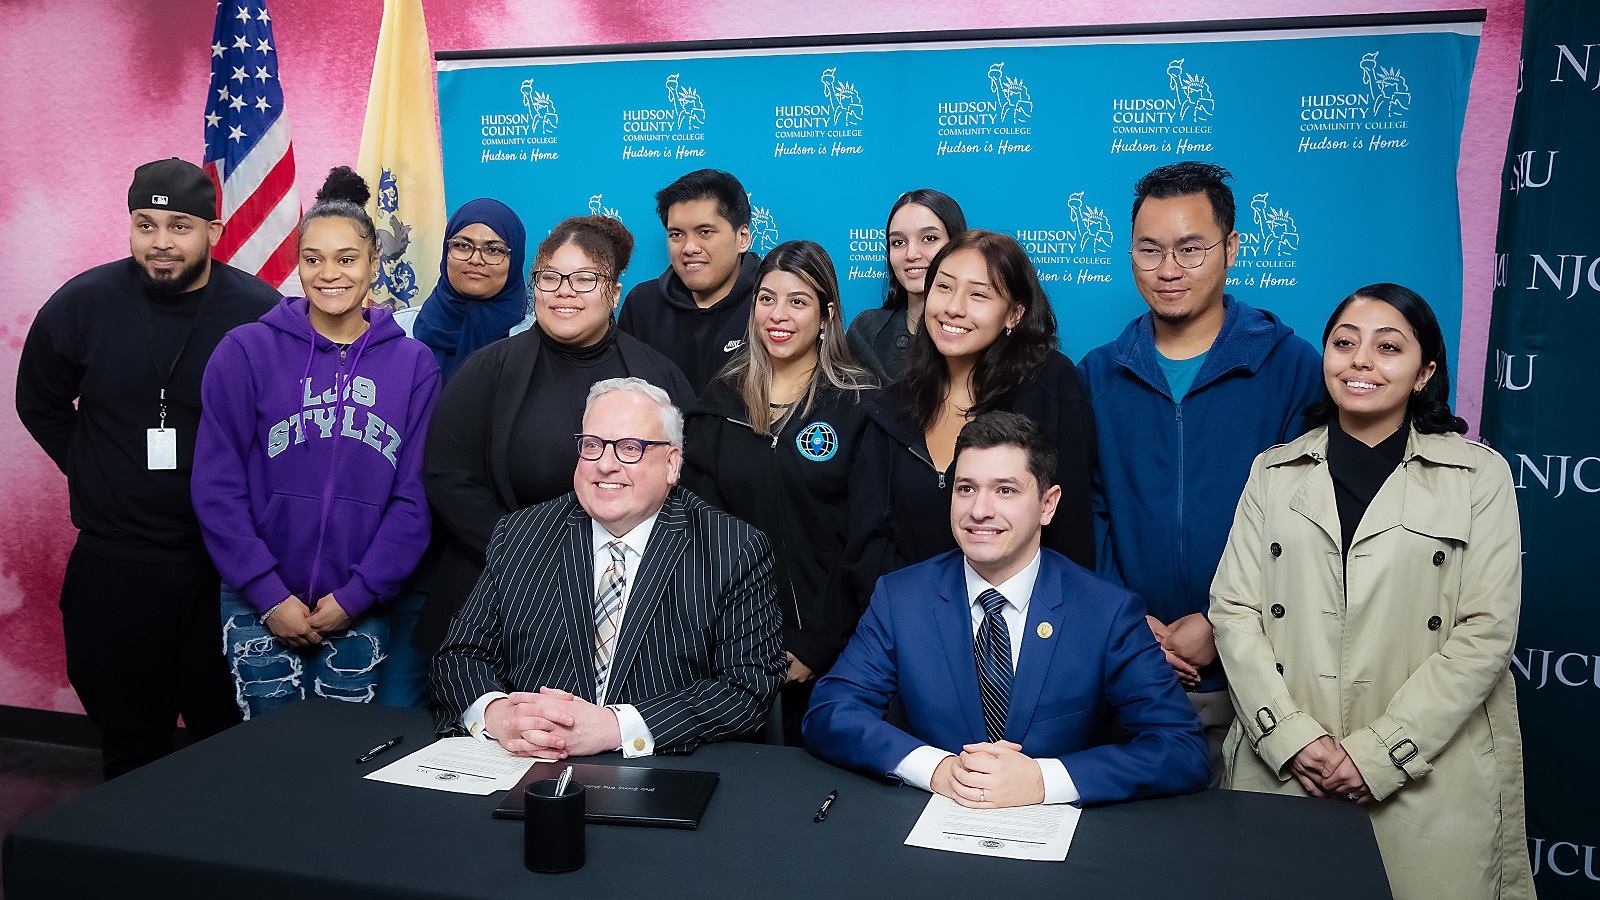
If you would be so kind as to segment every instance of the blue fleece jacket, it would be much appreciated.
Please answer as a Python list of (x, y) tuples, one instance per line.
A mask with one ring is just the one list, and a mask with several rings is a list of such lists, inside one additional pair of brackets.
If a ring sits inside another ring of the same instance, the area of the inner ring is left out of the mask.
[(430, 521), (421, 478), (423, 438), (440, 385), (440, 370), (428, 347), (408, 337), (385, 309), (367, 310), (368, 330), (346, 349), (313, 331), (306, 299), (285, 298), (259, 321), (229, 331), (209, 360), (202, 385), (202, 410), (192, 482), (194, 506), (208, 550), (224, 582), (238, 589), (262, 613), (294, 594), (310, 607), (329, 592), (352, 619), (394, 593), (415, 567), (428, 544)]
[[(1209, 608), (1209, 590), (1253, 459), (1259, 452), (1305, 432), (1303, 412), (1322, 392), (1321, 357), (1316, 349), (1275, 316), (1224, 296), (1225, 322), (1186, 395), (1177, 402), (1171, 397), (1154, 342), (1153, 317), (1149, 312), (1130, 323), (1115, 341), (1090, 351), (1079, 365), (1097, 425), (1099, 467), (1093, 497), (1097, 526), (1097, 572), (1143, 596), (1152, 615), (1166, 623)], [(1218, 690), (1226, 685), (1219, 664), (1203, 669), (1200, 690)]]

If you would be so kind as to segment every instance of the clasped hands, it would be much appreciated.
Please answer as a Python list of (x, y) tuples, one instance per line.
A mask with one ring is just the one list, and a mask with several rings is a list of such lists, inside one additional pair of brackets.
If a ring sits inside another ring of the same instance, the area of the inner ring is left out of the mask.
[(1217, 660), (1214, 632), (1208, 619), (1201, 612), (1180, 617), (1169, 625), (1147, 614), (1147, 623), (1174, 670), (1182, 686), (1187, 690), (1194, 690), (1200, 683), (1200, 670)]
[(1345, 749), (1328, 736), (1323, 735), (1299, 751), (1289, 764), (1290, 771), (1306, 791), (1315, 797), (1339, 799), (1365, 806), (1373, 803), (1373, 798), (1359, 770)]
[(561, 759), (571, 756), (583, 756), (615, 750), (621, 745), (620, 726), (615, 712), (607, 707), (598, 706), (566, 691), (542, 686), (538, 692), (517, 692), (491, 702), (485, 711), (485, 726), (488, 733), (513, 755), (545, 759)]
[(292, 595), (270, 610), (265, 622), (274, 635), (287, 646), (298, 648), (309, 647), (320, 643), (328, 636), (348, 628), (351, 619), (330, 593), (321, 598), (314, 609), (310, 609), (297, 597)]
[(961, 755), (946, 757), (935, 770), (930, 783), (931, 789), (965, 807), (986, 809), (1040, 804), (1044, 799), (1044, 784), (1042, 772), (1037, 761), (1023, 753), (1020, 745), (1007, 741), (966, 744)]

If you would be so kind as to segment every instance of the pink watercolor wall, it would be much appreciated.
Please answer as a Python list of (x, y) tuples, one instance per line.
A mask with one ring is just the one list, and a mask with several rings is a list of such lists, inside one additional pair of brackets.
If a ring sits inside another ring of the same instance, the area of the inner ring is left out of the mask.
[[(80, 712), (65, 676), (56, 604), (65, 560), (75, 536), (67, 517), (65, 480), (23, 430), (10, 403), (21, 342), (37, 310), (56, 288), (77, 272), (128, 253), (125, 196), (132, 170), (143, 161), (175, 155), (198, 161), (215, 0), (166, 0), (161, 4), (115, 0), (5, 0), (0, 3), (0, 98), (0, 232), (9, 235), (8, 289), (0, 294), (0, 394), (7, 398), (0, 419), (0, 576), (0, 704)], [(771, 4), (738, 0), (479, 0), (469, 3), (423, 0), (434, 50), (732, 38), (756, 36), (1047, 26), (1415, 11), (1475, 5), (1434, 0), (1188, 0), (1156, 5), (1115, 0), (1015, 0), (1009, 3), (931, 3), (926, 0), (824, 0), (802, 4)], [(355, 163), (382, 0), (269, 0), (304, 199), (309, 199), (329, 166)], [(1467, 119), (1459, 177), (1466, 253), (1464, 325), (1459, 369), (1462, 413), (1472, 422), (1478, 417), (1492, 275), (1493, 240), (1521, 40), (1523, 0), (1487, 0), (1488, 10)]]

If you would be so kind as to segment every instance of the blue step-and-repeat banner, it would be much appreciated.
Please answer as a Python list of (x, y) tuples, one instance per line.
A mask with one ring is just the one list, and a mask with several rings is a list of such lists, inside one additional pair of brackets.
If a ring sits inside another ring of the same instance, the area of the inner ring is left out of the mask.
[(882, 302), (885, 276), (884, 233), (889, 206), (906, 189), (934, 187), (958, 199), (971, 225), (1015, 234), (1035, 260), (1060, 319), (1063, 350), (1076, 360), (1146, 308), (1135, 291), (1127, 251), (1133, 183), (1155, 166), (1187, 158), (1213, 161), (1233, 170), (1242, 250), (1228, 281), (1236, 297), (1278, 313), (1315, 343), (1328, 314), (1342, 297), (1367, 282), (1394, 281), (1416, 289), (1436, 306), (1447, 335), (1459, 333), (1462, 275), (1455, 165), (1481, 23), (1370, 24), (1360, 26), (1097, 36), (922, 35), (824, 46), (742, 42), (610, 52), (440, 54), (438, 82), (447, 202), (452, 209), (473, 197), (498, 197), (521, 214), (534, 241), (568, 215), (594, 212), (622, 219), (638, 240), (625, 289), (666, 269), (665, 236), (654, 208), (653, 193), (691, 169), (714, 166), (737, 174), (752, 198), (754, 250), (764, 252), (785, 239), (813, 239), (828, 249), (840, 277), (847, 316)]

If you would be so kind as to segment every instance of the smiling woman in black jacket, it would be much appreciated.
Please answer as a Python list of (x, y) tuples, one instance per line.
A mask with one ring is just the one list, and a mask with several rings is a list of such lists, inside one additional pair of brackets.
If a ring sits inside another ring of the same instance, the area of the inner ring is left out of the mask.
[(906, 373), (866, 406), (869, 421), (852, 471), (848, 556), (863, 605), (880, 576), (957, 548), (950, 526), (950, 474), (956, 437), (967, 422), (984, 411), (1003, 410), (1023, 414), (1037, 422), (1056, 443), (1062, 495), (1053, 520), (1043, 529), (1042, 544), (1093, 570), (1095, 549), (1090, 493), (1096, 446), (1092, 412), (1073, 363), (1058, 351), (1055, 317), (1030, 260), (1013, 238), (993, 231), (971, 230), (949, 240), (929, 266), (924, 324), (914, 337)]
[(864, 403), (875, 384), (870, 374), (855, 365), (846, 344), (834, 269), (823, 248), (810, 241), (791, 241), (770, 251), (758, 271), (746, 345), (687, 413), (682, 484), (702, 498), (766, 532), (775, 548), (783, 640), (789, 664), (783, 699), (786, 743), (799, 744), (799, 719), (807, 707), (812, 680), (828, 671), (851, 635), (860, 614), (843, 561), (850, 463), (865, 424)]

